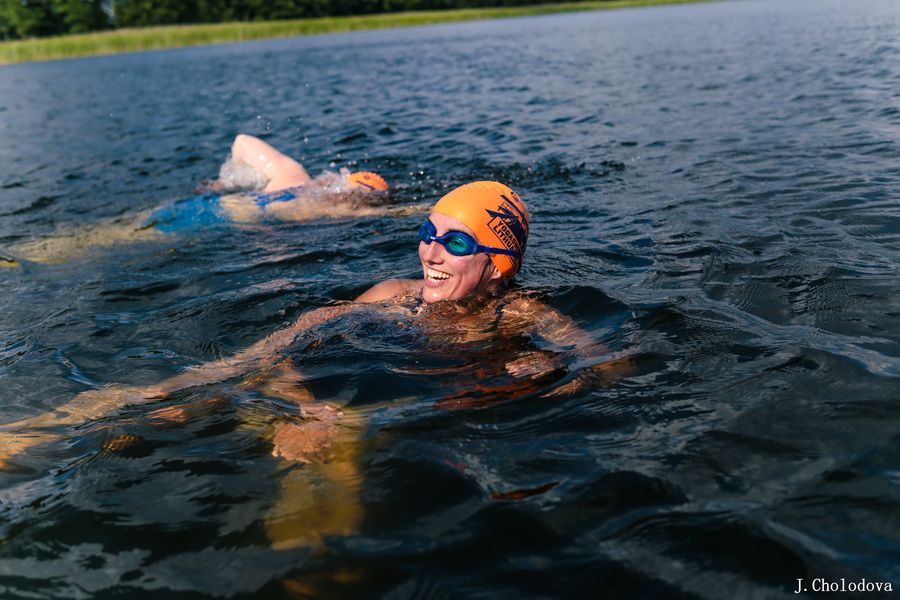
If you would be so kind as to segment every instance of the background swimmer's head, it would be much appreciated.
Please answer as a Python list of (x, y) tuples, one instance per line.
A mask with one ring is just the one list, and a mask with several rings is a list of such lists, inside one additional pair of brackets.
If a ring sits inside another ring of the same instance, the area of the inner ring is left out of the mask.
[(485, 246), (509, 249), (519, 253), (518, 257), (495, 254), (489, 254), (490, 259), (504, 279), (512, 277), (520, 270), (525, 251), (529, 229), (529, 216), (523, 200), (510, 187), (495, 181), (478, 181), (458, 187), (441, 198), (431, 211), (457, 219), (472, 230), (478, 243)]
[(363, 171), (364, 172), (356, 172), (348, 174), (348, 180), (352, 186), (367, 191), (388, 193), (389, 188), (387, 183), (381, 176), (376, 173)]

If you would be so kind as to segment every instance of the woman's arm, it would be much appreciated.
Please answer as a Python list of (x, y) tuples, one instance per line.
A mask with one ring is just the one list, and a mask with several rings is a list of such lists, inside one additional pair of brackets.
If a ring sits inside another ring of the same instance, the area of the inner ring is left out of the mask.
[(264, 362), (273, 360), (278, 353), (289, 345), (302, 333), (348, 312), (357, 306), (353, 303), (319, 308), (305, 313), (290, 326), (274, 333), (233, 356), (191, 368), (154, 386), (136, 387), (114, 385), (81, 393), (67, 403), (48, 413), (2, 426), (0, 433), (0, 470), (6, 460), (33, 446), (58, 438), (58, 434), (46, 431), (27, 431), (34, 429), (77, 424), (106, 415), (125, 406), (147, 403), (179, 390), (199, 385), (219, 382), (261, 366)]
[(624, 377), (633, 371), (633, 366), (627, 357), (611, 358), (609, 350), (575, 322), (572, 318), (541, 302), (527, 297), (521, 297), (510, 302), (503, 308), (504, 320), (508, 325), (527, 328), (556, 347), (554, 352), (532, 351), (507, 364), (507, 369), (513, 376), (536, 378), (563, 367), (558, 351), (572, 352), (587, 360), (589, 365), (579, 373), (573, 381), (564, 386), (565, 394), (590, 385), (592, 380), (602, 378), (607, 381)]
[(238, 134), (235, 139), (231, 151), (232, 159), (249, 165), (266, 178), (267, 183), (263, 191), (270, 192), (306, 184), (311, 178), (301, 164), (260, 139), (246, 134)]
[(585, 331), (570, 317), (561, 313), (543, 302), (526, 297), (519, 297), (506, 304), (503, 309), (503, 317), (507, 325), (512, 325), (518, 328), (525, 327), (560, 349), (571, 349), (582, 350), (590, 347), (596, 350), (605, 351), (604, 347)]
[(290, 326), (272, 334), (233, 356), (190, 368), (179, 374), (162, 382), (153, 388), (163, 395), (193, 386), (218, 382), (248, 371), (260, 365), (261, 361), (273, 359), (277, 353), (291, 344), (301, 333), (338, 317), (357, 307), (349, 303), (341, 305), (322, 307), (303, 314)]

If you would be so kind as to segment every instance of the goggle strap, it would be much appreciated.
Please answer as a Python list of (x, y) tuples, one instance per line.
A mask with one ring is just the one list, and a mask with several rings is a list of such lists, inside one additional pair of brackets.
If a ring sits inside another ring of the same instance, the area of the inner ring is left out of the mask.
[(515, 251), (484, 246), (478, 245), (477, 248), (478, 251), (491, 254), (497, 254), (509, 256), (516, 258), (520, 257), (520, 253)]

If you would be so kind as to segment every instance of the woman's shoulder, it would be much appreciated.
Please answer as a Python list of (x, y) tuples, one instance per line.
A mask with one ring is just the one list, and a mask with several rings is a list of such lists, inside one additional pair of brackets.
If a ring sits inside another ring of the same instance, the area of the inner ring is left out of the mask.
[(377, 302), (390, 299), (395, 297), (408, 295), (419, 292), (421, 288), (421, 281), (408, 279), (390, 279), (381, 282), (370, 288), (355, 300), (357, 302), (366, 303)]

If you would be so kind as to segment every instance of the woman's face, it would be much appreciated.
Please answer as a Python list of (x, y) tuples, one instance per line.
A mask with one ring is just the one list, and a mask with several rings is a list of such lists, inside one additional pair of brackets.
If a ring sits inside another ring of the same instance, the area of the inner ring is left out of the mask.
[[(465, 256), (455, 256), (449, 253), (444, 246), (436, 242), (428, 244), (420, 241), (418, 252), (423, 268), (423, 299), (429, 303), (445, 300), (458, 300), (476, 293), (487, 291), (501, 282), (501, 274), (494, 266), (487, 254), (481, 253)], [(432, 213), (429, 218), (437, 230), (436, 236), (441, 236), (451, 231), (459, 231), (475, 237), (473, 231), (457, 219), (437, 213)]]

